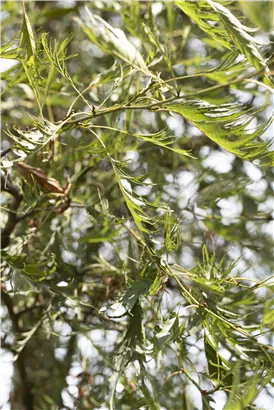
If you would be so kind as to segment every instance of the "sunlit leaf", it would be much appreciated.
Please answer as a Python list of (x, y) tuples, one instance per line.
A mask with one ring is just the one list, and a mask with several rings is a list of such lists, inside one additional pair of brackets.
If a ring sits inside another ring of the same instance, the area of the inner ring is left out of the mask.
[(93, 14), (87, 7), (81, 19), (76, 17), (75, 19), (92, 41), (98, 45), (104, 51), (112, 54), (121, 59), (133, 67), (149, 75), (150, 73), (140, 53), (127, 39), (123, 31), (113, 27), (99, 16)]
[(36, 47), (36, 43), (34, 37), (33, 31), (26, 11), (24, 3), (23, 2), (24, 23), (23, 21), (22, 34), (20, 44), (20, 48), (24, 48), (26, 53), (25, 58), (21, 60), (25, 71), (27, 75), (30, 84), (35, 94), (40, 111), (41, 115), (41, 103), (40, 92), (38, 83), (39, 77), (39, 65)]
[(175, 3), (191, 18), (199, 25), (201, 29), (207, 33), (216, 41), (225, 47), (231, 50), (237, 50), (246, 56), (247, 58), (257, 69), (266, 65), (265, 61), (261, 55), (258, 46), (258, 42), (249, 34), (257, 30), (255, 30), (245, 26), (222, 4), (209, 0), (205, 1), (176, 1)]
[(225, 104), (218, 106), (212, 105), (202, 101), (183, 101), (185, 102), (174, 104), (169, 104), (167, 110), (182, 115), (188, 121), (194, 125), (212, 140), (230, 152), (244, 159), (251, 161), (257, 161), (266, 165), (274, 164), (274, 152), (268, 149), (270, 144), (266, 142), (255, 141), (263, 134), (273, 121), (273, 117), (260, 126), (254, 131), (249, 129), (249, 125), (256, 111), (251, 112), (241, 105), (229, 104)]

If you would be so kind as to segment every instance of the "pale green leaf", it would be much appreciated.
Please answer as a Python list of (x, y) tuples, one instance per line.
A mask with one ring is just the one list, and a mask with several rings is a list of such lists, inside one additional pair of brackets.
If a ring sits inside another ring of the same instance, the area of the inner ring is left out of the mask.
[(128, 208), (137, 226), (141, 232), (149, 233), (154, 230), (153, 227), (157, 221), (157, 217), (150, 217), (147, 213), (144, 208), (148, 206), (149, 207), (153, 207), (153, 205), (135, 193), (131, 186), (132, 182), (141, 184), (135, 179), (130, 177), (123, 171), (121, 167), (112, 163), (113, 165), (120, 189), (123, 195)]
[(103, 20), (100, 16), (92, 14), (92, 13), (86, 6), (85, 12), (82, 16), (82, 18), (75, 18), (75, 19), (89, 37), (91, 41), (98, 45), (104, 52), (111, 54), (124, 61), (136, 69), (150, 76), (151, 74), (143, 58), (139, 52), (131, 42), (129, 42), (124, 32), (117, 28), (113, 28), (110, 24)]
[(168, 130), (163, 130), (153, 134), (133, 134), (133, 136), (161, 147), (168, 149), (181, 155), (185, 155), (191, 157), (190, 152), (171, 145), (179, 141), (178, 140), (178, 139), (170, 134)]
[(255, 30), (245, 26), (222, 4), (209, 0), (205, 1), (176, 1), (177, 6), (187, 14), (192, 19), (198, 24), (200, 28), (208, 34), (218, 43), (231, 50), (235, 50), (240, 54), (244, 54), (249, 61), (253, 64), (256, 69), (267, 66), (266, 64), (261, 54), (260, 54), (258, 41), (253, 38), (250, 33), (257, 30)]
[(161, 329), (157, 334), (156, 332), (157, 345), (158, 349), (162, 349), (163, 345), (170, 342), (178, 335), (179, 325), (178, 315), (174, 313), (171, 317), (166, 320), (165, 321)]

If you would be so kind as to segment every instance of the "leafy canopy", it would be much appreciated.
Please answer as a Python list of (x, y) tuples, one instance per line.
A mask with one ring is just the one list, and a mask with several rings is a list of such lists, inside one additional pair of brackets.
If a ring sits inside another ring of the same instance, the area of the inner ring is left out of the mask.
[(270, 399), (273, 382), (273, 310), (272, 243), (273, 217), (271, 213), (274, 154), (272, 144), (273, 38), (269, 21), (273, 3), (263, 2), (259, 14), (257, 2), (207, 1), (162, 2), (70, 2), (70, 6), (56, 2), (3, 3), (2, 59), (12, 59), (14, 64), (2, 74), (2, 118), (3, 138), (1, 186), (3, 191), (2, 212), (2, 262), (3, 346), (15, 362), (12, 389), (7, 400), (11, 409), (143, 409), (228, 410), (259, 409)]

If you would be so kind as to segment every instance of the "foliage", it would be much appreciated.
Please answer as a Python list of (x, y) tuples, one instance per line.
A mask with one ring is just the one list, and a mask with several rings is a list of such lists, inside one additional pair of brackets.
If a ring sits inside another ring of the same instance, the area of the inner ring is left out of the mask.
[(273, 334), (272, 215), (272, 187), (274, 152), (272, 147), (273, 37), (269, 20), (273, 3), (264, 2), (259, 16), (257, 2), (207, 1), (163, 2), (32, 2), (22, 3), (7, 1), (2, 4), (2, 58), (15, 63), (2, 74), (2, 169), (1, 173), (2, 203), (2, 259), (3, 347), (14, 360), (12, 388), (5, 408), (30, 410), (85, 409), (249, 410), (262, 408), (273, 396), (274, 359), (271, 338)]

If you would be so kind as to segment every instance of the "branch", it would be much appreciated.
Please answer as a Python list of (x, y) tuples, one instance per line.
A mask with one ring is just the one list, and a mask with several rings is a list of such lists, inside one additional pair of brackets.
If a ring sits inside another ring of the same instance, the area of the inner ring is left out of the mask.
[(18, 209), (23, 198), (23, 194), (21, 192), (20, 188), (12, 183), (9, 177), (1, 173), (1, 191), (5, 191), (12, 195), (12, 199), (9, 206), (8, 215), (8, 219), (4, 228), (1, 233), (1, 247), (2, 249), (8, 246), (10, 242), (10, 236), (15, 227), (17, 222), (18, 222), (16, 213)]
[[(34, 398), (32, 392), (32, 385), (30, 381), (26, 370), (28, 361), (26, 356), (26, 352), (23, 350), (16, 361), (20, 376), (21, 380), (22, 398), (23, 403), (26, 410), (34, 410)], [(22, 333), (18, 322), (18, 316), (15, 314), (13, 306), (12, 299), (6, 292), (1, 289), (1, 299), (7, 308), (12, 325), (13, 331), (15, 333)]]
[(4, 349), (5, 349), (14, 354), (14, 352), (13, 345), (11, 343), (7, 343), (5, 339), (5, 336), (8, 336), (6, 335), (2, 338), (1, 339), (1, 348)]
[[(73, 120), (68, 119), (60, 125), (60, 130), (65, 131), (67, 126), (69, 127), (74, 124), (78, 125), (80, 123), (84, 121), (90, 120), (95, 118), (116, 112), (130, 110), (149, 110), (154, 111), (159, 110), (167, 103), (184, 99), (207, 93), (211, 91), (215, 91), (222, 88), (229, 87), (235, 84), (244, 82), (255, 76), (266, 74), (265, 68), (264, 67), (254, 72), (250, 73), (245, 76), (240, 76), (235, 79), (229, 81), (225, 83), (215, 85), (201, 90), (197, 90), (189, 94), (173, 96), (164, 100), (155, 102), (145, 105), (128, 105), (134, 101), (130, 101), (127, 103), (97, 110), (92, 110), (92, 114), (85, 114), (82, 118)], [(72, 116), (78, 116), (83, 113), (76, 113)], [(151, 85), (151, 88), (155, 87), (158, 83)], [(177, 77), (179, 78), (190, 77), (190, 76)], [(171, 79), (172, 81), (175, 79)], [(167, 82), (171, 80), (167, 80)]]
[(74, 352), (77, 346), (77, 336), (76, 334), (72, 334), (68, 342), (67, 348), (67, 352), (62, 364), (57, 360), (55, 360), (55, 364), (59, 369), (59, 375), (61, 382), (61, 383), (56, 384), (56, 386), (59, 391), (57, 392), (56, 403), (58, 406), (58, 408), (63, 408), (64, 406), (62, 394), (63, 390), (64, 389), (68, 387), (68, 382), (67, 384), (66, 378), (69, 374), (72, 365)]
[(12, 151), (12, 147), (8, 147), (10, 148), (7, 148), (1, 151), (0, 154), (0, 158), (1, 158), (7, 154)]

